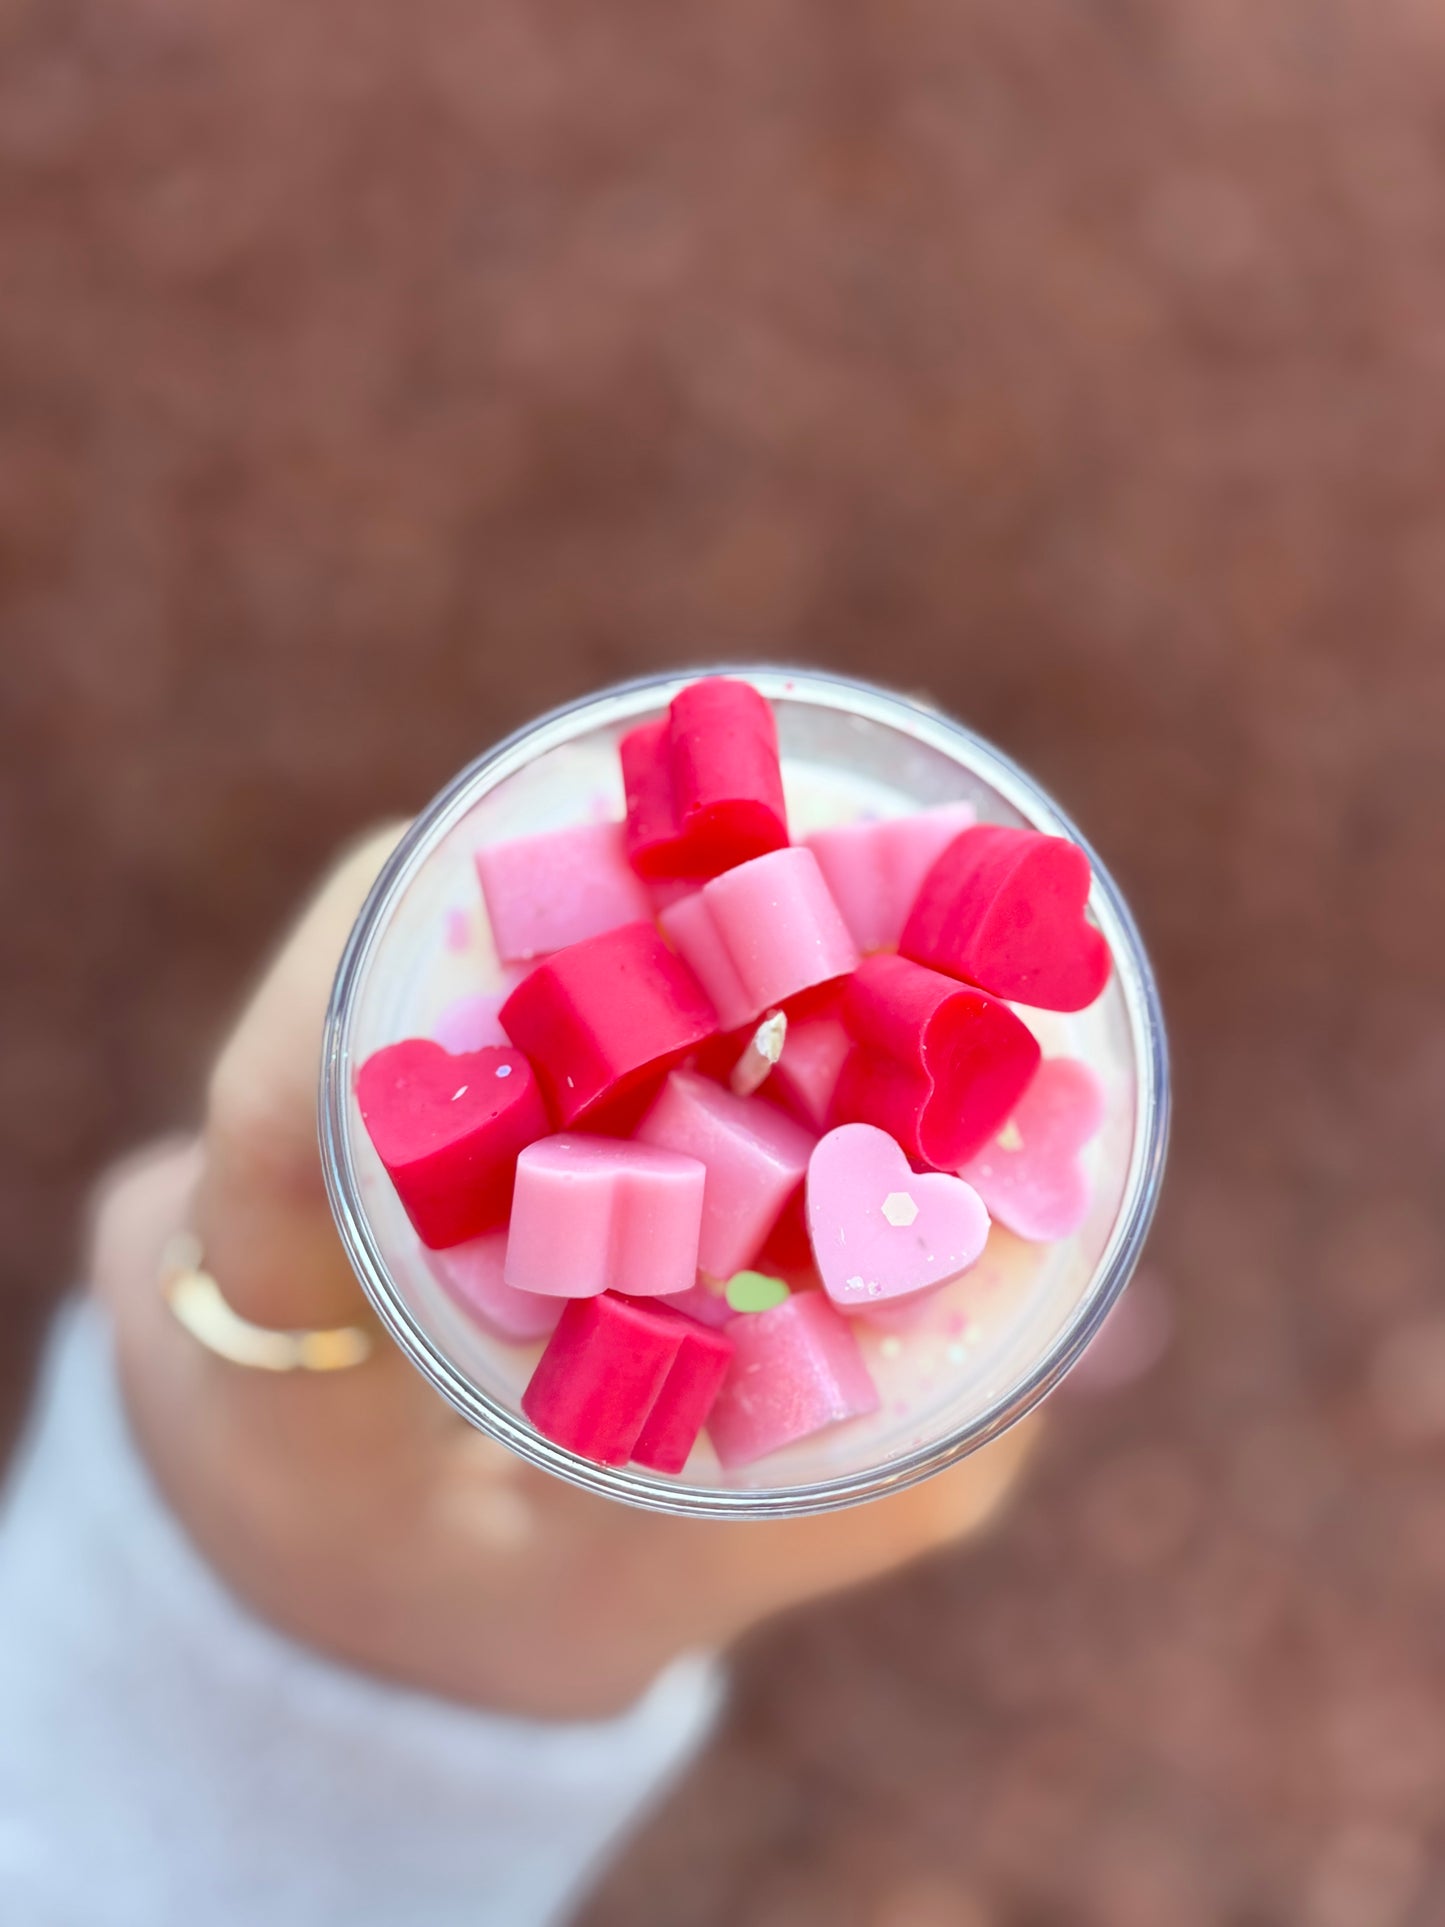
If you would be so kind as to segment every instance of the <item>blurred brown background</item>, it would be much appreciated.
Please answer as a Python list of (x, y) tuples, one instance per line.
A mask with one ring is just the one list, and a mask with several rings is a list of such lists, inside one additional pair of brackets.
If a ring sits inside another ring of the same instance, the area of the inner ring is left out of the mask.
[(0, 0), (0, 950), (0, 1365), (13, 1424), (46, 1309), (77, 1266), (77, 1206), (92, 1172), (137, 1136), (194, 1119), (205, 1058), (279, 920), (336, 842), (381, 812), (414, 806), (498, 732), (604, 678), (723, 653), (815, 660), (932, 694), (1031, 765), (1080, 818), (1131, 892), (1159, 964), (1178, 1054), (1179, 1111), (1170, 1186), (1148, 1263), (1177, 1320), (1163, 1365), (1113, 1403), (1062, 1405), (1042, 1476), (989, 1544), (757, 1640), (727, 1733), (591, 1907), (590, 1927), (1271, 1927), (1429, 1927), (1445, 1918), (1445, 1314), (1441, 1308), (1445, 905), (1445, 13), (1423, 0), (1030, 0), (570, 4), (559, 0)]

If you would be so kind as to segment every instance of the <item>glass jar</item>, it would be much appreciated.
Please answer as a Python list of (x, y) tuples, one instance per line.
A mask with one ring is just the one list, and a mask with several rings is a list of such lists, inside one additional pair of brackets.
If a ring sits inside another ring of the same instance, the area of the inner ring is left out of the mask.
[(744, 678), (773, 703), (793, 837), (868, 813), (887, 816), (963, 798), (981, 819), (1083, 840), (1046, 793), (1012, 762), (944, 714), (857, 681), (817, 672), (746, 666), (655, 677), (615, 687), (542, 717), (477, 759), (416, 818), (375, 882), (345, 949), (328, 1011), (321, 1076), (320, 1133), (327, 1187), (346, 1250), (381, 1321), (409, 1358), (464, 1417), (529, 1461), (593, 1492), (661, 1511), (719, 1517), (779, 1517), (833, 1509), (900, 1489), (948, 1466), (1019, 1419), (1055, 1386), (1093, 1338), (1133, 1271), (1161, 1189), (1169, 1108), (1167, 1046), (1155, 984), (1136, 927), (1119, 891), (1094, 853), (1090, 914), (1108, 941), (1115, 966), (1104, 995), (1080, 1014), (1021, 1011), (1049, 1055), (1070, 1054), (1089, 1062), (1105, 1083), (1106, 1123), (1084, 1155), (1093, 1188), (1089, 1214), (1077, 1233), (1052, 1245), (1027, 1245), (996, 1225), (982, 1260), (958, 1281), (889, 1319), (852, 1321), (882, 1397), (876, 1414), (833, 1426), (745, 1468), (724, 1472), (703, 1439), (681, 1476), (596, 1465), (538, 1435), (518, 1406), (541, 1346), (503, 1343), (468, 1317), (440, 1282), (371, 1146), (354, 1097), (355, 1071), (372, 1051), (408, 1035), (428, 1035), (443, 1007), (464, 994), (503, 987), (476, 881), (473, 853), (485, 843), (624, 814), (617, 739), (636, 724), (659, 715), (682, 688), (707, 672)]

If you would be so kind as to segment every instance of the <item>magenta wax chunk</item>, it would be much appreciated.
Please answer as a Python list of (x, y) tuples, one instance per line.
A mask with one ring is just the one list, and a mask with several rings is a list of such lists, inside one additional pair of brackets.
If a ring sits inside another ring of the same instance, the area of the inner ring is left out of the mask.
[(518, 1153), (548, 1130), (546, 1110), (528, 1059), (516, 1048), (487, 1048), (454, 1056), (431, 1039), (410, 1039), (378, 1050), (360, 1067), (356, 1087), (359, 1109), (374, 1146), (420, 1239), (432, 1249), (456, 1245), (506, 1221), (511, 1203)]
[(699, 1159), (649, 1144), (597, 1136), (564, 1134), (543, 1138), (528, 1147), (518, 1159), (504, 1273), (507, 1283), (524, 1291), (566, 1297), (594, 1296), (610, 1289), (648, 1298), (683, 1292), (696, 1282), (706, 1172)]
[(688, 965), (675, 956), (651, 924), (636, 922), (575, 944), (544, 960), (517, 985), (501, 1008), (500, 1020), (510, 1038), (531, 1059), (551, 1112), (564, 1126), (576, 1123), (663, 1072), (716, 1032), (716, 1014)]
[(859, 950), (865, 953), (896, 946), (907, 917), (927, 873), (946, 847), (976, 820), (972, 804), (951, 802), (898, 818), (858, 822), (818, 831), (803, 840), (816, 856), (829, 887)]
[(704, 878), (789, 843), (774, 718), (769, 703), (747, 683), (710, 677), (680, 692), (665, 718), (630, 731), (621, 741), (620, 751), (627, 805), (627, 852), (637, 873), (647, 879)]
[(553, 952), (629, 923), (652, 919), (650, 894), (627, 860), (622, 823), (602, 822), (561, 829), (489, 845), (477, 851), (475, 860), (497, 954), (504, 963), (521, 962)]
[(632, 1461), (650, 1469), (670, 1473), (681, 1473), (713, 1406), (733, 1356), (733, 1344), (724, 1332), (684, 1319), (685, 1328), (673, 1363), (632, 1450)]
[(939, 1170), (956, 1170), (1002, 1128), (1038, 1068), (1041, 1052), (1035, 1037), (1006, 1004), (984, 992), (895, 955), (878, 955), (866, 959), (848, 983), (841, 1012), (855, 1046), (844, 1062), (834, 1097), (833, 1123), (869, 1123), (891, 1136), (913, 1162)]
[(712, 1278), (727, 1279), (753, 1262), (789, 1199), (804, 1181), (816, 1137), (758, 1097), (740, 1097), (694, 1072), (674, 1071), (636, 1132), (636, 1140), (697, 1159), (706, 1170), (698, 1266)]
[(725, 1328), (735, 1350), (732, 1363), (706, 1424), (720, 1463), (729, 1470), (744, 1466), (829, 1425), (877, 1410), (880, 1399), (851, 1329), (821, 1291), (798, 1292), (767, 1311), (737, 1317)]
[(661, 926), (694, 971), (719, 1014), (722, 1030), (739, 1029), (801, 992), (849, 973), (858, 963), (858, 952), (810, 850), (790, 847), (756, 858), (724, 873), (661, 914)]
[(501, 1227), (466, 1242), (428, 1255), (432, 1270), (448, 1293), (471, 1317), (493, 1335), (507, 1342), (525, 1343), (548, 1335), (559, 1321), (563, 1300), (515, 1289), (504, 1281), (504, 1263), (508, 1232)]
[(1087, 1006), (1102, 992), (1110, 973), (1110, 955), (1104, 936), (1085, 918), (1092, 872), (1085, 852), (1071, 841), (1026, 830), (987, 825), (966, 830), (949, 845), (925, 877), (898, 945), (903, 956), (1011, 1000), (1039, 1008), (1073, 1012)]
[(644, 1306), (610, 1293), (598, 1297), (569, 1300), (521, 1398), (521, 1410), (543, 1436), (585, 1457), (607, 1465), (624, 1465), (630, 1458), (679, 1353), (688, 1324), (679, 1314)]

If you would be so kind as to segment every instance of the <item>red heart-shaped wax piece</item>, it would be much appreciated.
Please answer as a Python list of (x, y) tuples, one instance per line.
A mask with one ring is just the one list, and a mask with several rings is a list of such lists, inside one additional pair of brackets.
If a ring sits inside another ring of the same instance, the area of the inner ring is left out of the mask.
[(454, 1055), (430, 1039), (410, 1039), (377, 1050), (361, 1067), (356, 1085), (359, 1108), (369, 1136), (421, 1241), (433, 1250), (453, 1246), (505, 1222), (510, 1209), (517, 1156), (523, 1148), (550, 1131), (545, 1107), (528, 1059), (516, 1049), (491, 1047)]
[(1042, 1053), (1034, 1036), (1006, 1004), (982, 990), (894, 955), (878, 954), (865, 959), (848, 982), (841, 1007), (843, 1022), (855, 1043), (839, 1075), (832, 1106), (832, 1123), (869, 1123), (888, 1133), (914, 1162), (951, 1172), (984, 1146), (1004, 1124), (1033, 1077)]
[(1110, 972), (1109, 949), (1101, 933), (1085, 920), (1092, 873), (1084, 850), (1067, 839), (992, 824), (964, 830), (944, 851), (925, 878), (903, 930), (898, 949), (903, 956), (1011, 1000), (1039, 1008), (1073, 1012), (1087, 1006), (1102, 992)]
[(789, 842), (774, 717), (768, 701), (747, 683), (714, 676), (688, 686), (674, 700), (665, 719), (636, 727), (619, 744), (627, 807), (626, 843), (629, 857), (638, 875), (653, 881), (686, 877), (705, 879), (752, 858), (785, 847)]

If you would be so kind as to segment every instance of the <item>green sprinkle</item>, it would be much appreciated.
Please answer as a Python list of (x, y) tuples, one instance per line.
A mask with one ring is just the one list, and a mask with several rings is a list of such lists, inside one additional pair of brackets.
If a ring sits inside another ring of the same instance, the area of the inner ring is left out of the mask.
[(790, 1295), (788, 1286), (782, 1280), (753, 1271), (744, 1271), (735, 1275), (725, 1286), (725, 1297), (730, 1309), (738, 1313), (762, 1312), (784, 1302)]

